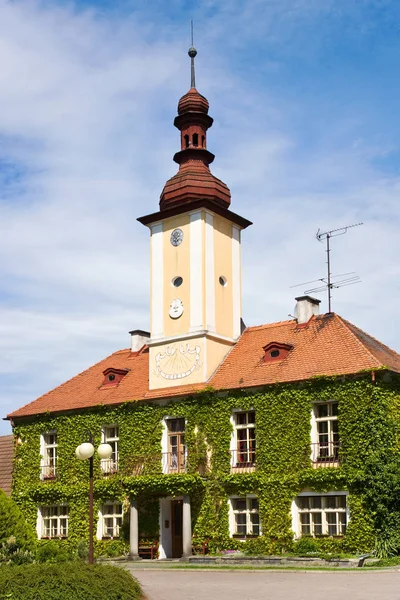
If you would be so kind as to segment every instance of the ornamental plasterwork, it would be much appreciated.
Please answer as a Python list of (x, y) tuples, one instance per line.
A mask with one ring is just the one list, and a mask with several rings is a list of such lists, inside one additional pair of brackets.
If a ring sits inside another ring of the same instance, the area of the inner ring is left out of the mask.
[(164, 352), (160, 352), (155, 356), (156, 370), (157, 375), (169, 380), (174, 380), (187, 377), (202, 366), (200, 359), (201, 348), (197, 345), (191, 348), (189, 344), (176, 344), (171, 346), (167, 346)]

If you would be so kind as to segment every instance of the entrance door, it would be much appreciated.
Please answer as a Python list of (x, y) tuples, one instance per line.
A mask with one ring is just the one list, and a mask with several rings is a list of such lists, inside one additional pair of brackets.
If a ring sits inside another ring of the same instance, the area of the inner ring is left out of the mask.
[(172, 558), (181, 558), (183, 553), (182, 530), (183, 500), (171, 500), (171, 525), (172, 547)]

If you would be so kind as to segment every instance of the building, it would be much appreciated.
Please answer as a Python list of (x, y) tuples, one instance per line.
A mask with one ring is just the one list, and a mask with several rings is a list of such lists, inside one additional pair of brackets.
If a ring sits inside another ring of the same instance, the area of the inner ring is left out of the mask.
[(210, 548), (232, 549), (245, 547), (260, 552), (277, 552), (290, 547), (293, 539), (306, 535), (355, 551), (370, 548), (377, 534), (373, 511), (367, 501), (362, 479), (372, 451), (383, 446), (375, 433), (387, 429), (387, 444), (399, 411), (400, 356), (335, 313), (319, 314), (319, 301), (307, 296), (297, 298), (296, 318), (245, 329), (241, 309), (241, 233), (252, 223), (230, 210), (230, 190), (209, 171), (214, 156), (207, 148), (207, 133), (212, 124), (208, 101), (196, 90), (194, 78), (195, 49), (191, 47), (192, 86), (180, 100), (174, 124), (180, 132), (181, 149), (173, 157), (180, 167), (161, 192), (159, 211), (138, 219), (150, 232), (151, 280), (151, 332), (131, 331), (131, 348), (121, 350), (8, 416), (13, 423), (16, 446), (13, 493), (41, 538), (68, 538), (73, 544), (88, 538), (87, 497), (88, 465), (76, 459), (75, 450), (90, 430), (97, 445), (104, 441), (112, 446), (111, 459), (94, 458), (97, 551), (116, 554), (127, 547), (123, 537), (129, 525), (131, 556), (137, 556), (141, 543), (159, 540), (159, 558), (187, 556), (207, 541)]

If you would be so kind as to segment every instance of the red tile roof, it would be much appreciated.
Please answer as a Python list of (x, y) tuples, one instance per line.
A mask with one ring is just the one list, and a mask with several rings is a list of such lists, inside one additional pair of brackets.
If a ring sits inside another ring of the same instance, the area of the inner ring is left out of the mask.
[[(385, 368), (400, 373), (400, 355), (336, 314), (327, 314), (312, 318), (307, 326), (298, 326), (295, 320), (286, 321), (247, 328), (211, 378), (206, 384), (186, 385), (149, 391), (148, 380), (148, 352), (146, 348), (137, 354), (127, 349), (118, 351), (70, 380), (9, 415), (10, 419), (45, 413), (86, 408), (101, 405), (113, 405), (125, 402), (179, 396), (202, 390), (207, 386), (222, 389), (244, 388), (278, 383), (305, 380), (315, 376), (332, 376), (358, 373), (362, 371)], [(263, 362), (263, 347), (272, 342), (294, 346), (282, 361)], [(101, 386), (104, 380), (103, 371), (108, 368), (130, 369), (118, 385)]]
[(14, 444), (14, 435), (9, 435), (5, 436), (0, 436), (0, 487), (6, 494), (10, 495), (11, 491), (12, 475), (13, 466)]

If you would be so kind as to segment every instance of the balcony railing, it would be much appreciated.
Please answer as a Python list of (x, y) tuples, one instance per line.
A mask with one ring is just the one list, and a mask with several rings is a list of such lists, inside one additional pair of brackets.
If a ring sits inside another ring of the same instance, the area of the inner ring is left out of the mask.
[(340, 465), (340, 446), (339, 442), (320, 442), (311, 444), (311, 459), (314, 467), (332, 467)]
[(188, 464), (186, 451), (181, 451), (179, 452), (168, 452), (155, 455), (134, 455), (124, 460), (123, 474), (129, 476), (129, 475), (133, 476), (157, 474), (171, 474), (186, 473)]
[(109, 476), (114, 474), (118, 472), (118, 460), (112, 459), (102, 459), (100, 465), (102, 473), (105, 476)]
[(44, 480), (52, 480), (56, 479), (57, 475), (57, 469), (56, 465), (41, 465), (41, 479)]
[(255, 449), (241, 450), (236, 449), (230, 451), (231, 457), (231, 473), (244, 473), (253, 472), (256, 468), (256, 454)]

